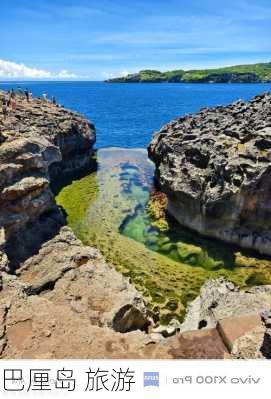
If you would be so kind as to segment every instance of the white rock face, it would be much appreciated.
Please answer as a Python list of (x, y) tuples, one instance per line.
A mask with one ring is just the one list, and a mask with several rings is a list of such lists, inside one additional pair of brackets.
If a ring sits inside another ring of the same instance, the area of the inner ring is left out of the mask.
[(186, 331), (207, 328), (212, 328), (216, 326), (219, 321), (228, 318), (247, 315), (256, 313), (259, 314), (270, 309), (271, 309), (271, 285), (255, 287), (245, 291), (241, 290), (231, 282), (223, 278), (220, 278), (215, 280), (208, 280), (201, 289), (200, 294), (189, 306), (187, 312), (184, 322), (179, 329), (182, 331)]

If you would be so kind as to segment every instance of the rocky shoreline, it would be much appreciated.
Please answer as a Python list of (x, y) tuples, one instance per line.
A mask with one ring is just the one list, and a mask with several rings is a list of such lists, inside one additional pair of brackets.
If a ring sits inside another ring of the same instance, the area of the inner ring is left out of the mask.
[(271, 93), (255, 96), (249, 103), (240, 100), (228, 106), (221, 106), (211, 109), (203, 109), (195, 115), (188, 115), (173, 121), (161, 129), (153, 138), (149, 148), (149, 155), (156, 165), (156, 176), (159, 186), (168, 196), (168, 210), (179, 223), (209, 237), (214, 237), (226, 242), (245, 248), (252, 249), (266, 255), (271, 255), (271, 244), (270, 169), (271, 153)]
[[(183, 325), (175, 322), (166, 327), (157, 327), (142, 297), (126, 279), (106, 262), (96, 249), (82, 244), (65, 224), (65, 218), (56, 204), (51, 187), (57, 182), (85, 169), (90, 171), (95, 135), (95, 127), (80, 115), (37, 99), (28, 103), (22, 99), (18, 99), (17, 110), (9, 114), (5, 121), (0, 114), (0, 286), (0, 358), (6, 359), (25, 358), (47, 359), (66, 358), (158, 358), (166, 359), (177, 358), (265, 358), (270, 356), (269, 323), (269, 311), (271, 303), (271, 287), (265, 286), (245, 294), (231, 283), (223, 280), (206, 283), (199, 298), (192, 302)], [(235, 311), (236, 303), (240, 303), (238, 315)], [(215, 307), (210, 298), (216, 298)], [(217, 310), (214, 316), (214, 306)], [(235, 317), (234, 323), (230, 320)]]

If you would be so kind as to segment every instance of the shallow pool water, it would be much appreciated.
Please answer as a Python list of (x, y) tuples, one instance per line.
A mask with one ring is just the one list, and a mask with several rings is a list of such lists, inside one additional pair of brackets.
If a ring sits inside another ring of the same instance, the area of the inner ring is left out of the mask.
[(231, 247), (214, 240), (206, 239), (187, 229), (182, 228), (165, 212), (166, 197), (154, 187), (153, 176), (154, 168), (147, 156), (147, 151), (140, 149), (131, 149), (110, 148), (98, 150), (97, 155), (98, 170), (72, 183), (61, 190), (57, 197), (57, 202), (66, 210), (68, 223), (83, 242), (98, 247), (109, 263), (129, 279), (144, 296), (148, 304), (163, 324), (174, 318), (182, 321), (187, 303), (195, 297), (206, 279), (221, 276), (226, 276), (242, 287), (271, 282), (270, 261), (249, 256)]

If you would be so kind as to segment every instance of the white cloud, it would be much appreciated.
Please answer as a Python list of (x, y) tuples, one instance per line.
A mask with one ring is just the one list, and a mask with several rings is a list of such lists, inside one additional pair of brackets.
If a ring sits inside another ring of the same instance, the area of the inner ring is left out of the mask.
[(54, 76), (58, 77), (56, 78), (65, 79), (69, 79), (69, 78), (73, 79), (79, 77), (76, 74), (68, 72), (67, 70), (62, 70)]
[(0, 59), (0, 78), (6, 78), (10, 79), (14, 78), (19, 79), (23, 78), (38, 79), (74, 79), (78, 76), (65, 70), (62, 70), (57, 73), (50, 72), (45, 70), (29, 67), (22, 63), (17, 63), (10, 61)]
[(125, 77), (129, 75), (129, 72), (127, 70), (123, 70), (120, 75), (120, 76)]
[(103, 78), (108, 79), (110, 79), (118, 77), (125, 77), (129, 74), (132, 73), (126, 70), (122, 70), (124, 71), (107, 72), (102, 72), (102, 74)]

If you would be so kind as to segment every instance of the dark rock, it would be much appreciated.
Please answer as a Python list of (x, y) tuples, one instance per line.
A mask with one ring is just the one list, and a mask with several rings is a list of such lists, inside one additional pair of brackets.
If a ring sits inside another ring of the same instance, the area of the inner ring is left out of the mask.
[(155, 134), (149, 147), (149, 155), (156, 165), (156, 177), (161, 189), (168, 195), (168, 211), (183, 225), (191, 228), (206, 236), (215, 237), (227, 242), (237, 244), (242, 247), (254, 249), (264, 254), (271, 255), (271, 93), (254, 97), (249, 103), (239, 100), (228, 106), (202, 110), (193, 116), (188, 115), (173, 121), (162, 128), (159, 132)]

